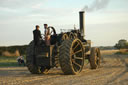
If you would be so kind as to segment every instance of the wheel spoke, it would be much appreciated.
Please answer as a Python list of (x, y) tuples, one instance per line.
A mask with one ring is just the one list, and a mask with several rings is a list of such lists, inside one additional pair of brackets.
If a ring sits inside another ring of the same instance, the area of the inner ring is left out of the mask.
[(78, 42), (77, 45), (72, 49), (75, 50), (76, 48), (77, 46), (78, 48), (79, 44)]
[(75, 56), (74, 58), (79, 60), (83, 60), (83, 58)]
[(74, 55), (80, 52), (82, 52), (82, 49), (79, 50), (75, 52), (74, 53), (72, 49), (71, 53), (73, 55)]
[(74, 61), (73, 64), (74, 64), (81, 68), (81, 65), (79, 64)]
[(82, 52), (82, 49), (79, 50), (73, 53), (76, 54), (80, 52)]

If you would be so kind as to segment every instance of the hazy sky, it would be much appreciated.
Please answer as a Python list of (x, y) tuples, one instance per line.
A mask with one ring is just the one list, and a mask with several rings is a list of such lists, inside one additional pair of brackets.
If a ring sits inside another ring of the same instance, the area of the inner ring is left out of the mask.
[[(0, 46), (16, 45), (20, 45), (27, 44), (33, 39), (32, 31), (35, 29), (35, 25), (40, 25), (40, 29), (43, 35), (43, 24), (46, 23), (50, 25), (55, 27), (58, 33), (60, 32), (60, 29), (71, 29), (74, 27), (74, 23), (78, 29), (79, 27), (79, 11), (86, 7), (90, 8), (92, 10), (90, 11), (86, 10), (85, 25), (86, 23), (86, 39), (92, 40), (92, 45), (95, 46), (112, 46), (120, 39), (124, 39), (128, 40), (128, 0), (0, 0)], [(97, 3), (99, 2), (97, 1), (101, 2), (103, 3)]]

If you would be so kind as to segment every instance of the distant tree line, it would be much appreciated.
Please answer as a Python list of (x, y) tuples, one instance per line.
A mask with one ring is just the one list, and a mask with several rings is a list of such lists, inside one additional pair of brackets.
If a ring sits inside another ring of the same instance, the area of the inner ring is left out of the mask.
[(124, 39), (122, 39), (117, 42), (119, 43), (116, 43), (114, 47), (118, 49), (128, 49), (128, 41)]
[[(7, 51), (11, 53), (17, 52), (15, 51), (18, 50), (20, 54), (21, 55), (25, 55), (26, 54), (26, 50), (28, 45), (24, 45), (22, 46), (10, 46), (6, 47), (4, 46), (0, 47), (0, 54), (1, 56), (3, 52)], [(119, 43), (116, 43), (114, 47), (112, 46), (104, 46), (106, 47), (102, 46), (98, 47), (102, 50), (115, 49), (115, 48), (120, 49), (128, 49), (128, 41), (124, 39), (122, 39), (117, 42)]]
[(27, 45), (22, 45), (24, 46), (10, 46), (6, 47), (4, 46), (0, 47), (0, 54), (1, 56), (3, 52), (7, 51), (11, 53), (14, 53), (17, 49), (21, 55), (25, 55), (26, 53)]

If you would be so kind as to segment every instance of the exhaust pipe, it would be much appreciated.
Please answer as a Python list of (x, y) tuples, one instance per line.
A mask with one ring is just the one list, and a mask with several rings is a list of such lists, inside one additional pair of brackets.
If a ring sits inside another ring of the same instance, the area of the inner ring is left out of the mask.
[(84, 38), (85, 36), (85, 12), (84, 11), (80, 11), (79, 13), (80, 25), (80, 32), (83, 39), (86, 39)]

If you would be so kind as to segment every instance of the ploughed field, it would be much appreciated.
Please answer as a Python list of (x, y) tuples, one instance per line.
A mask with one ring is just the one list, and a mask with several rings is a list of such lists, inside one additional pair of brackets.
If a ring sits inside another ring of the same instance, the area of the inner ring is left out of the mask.
[(102, 51), (102, 59), (101, 66), (99, 69), (93, 70), (90, 69), (90, 65), (89, 64), (85, 64), (83, 71), (79, 74), (77, 75), (64, 75), (60, 68), (54, 68), (50, 70), (48, 74), (44, 75), (45, 74), (31, 74), (27, 69), (27, 67), (0, 67), (0, 85), (128, 85), (128, 55), (121, 55), (113, 54), (118, 51), (116, 50), (110, 50), (106, 51)]

